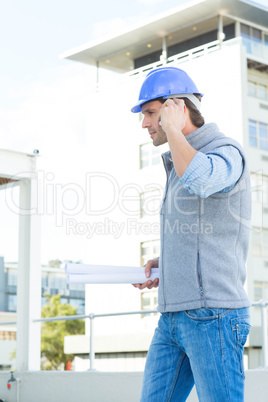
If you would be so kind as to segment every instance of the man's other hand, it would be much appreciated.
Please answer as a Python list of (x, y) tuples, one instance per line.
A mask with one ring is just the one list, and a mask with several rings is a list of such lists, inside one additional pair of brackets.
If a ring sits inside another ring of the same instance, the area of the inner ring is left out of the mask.
[[(141, 284), (133, 284), (133, 286), (140, 289), (141, 290), (147, 288), (149, 289), (156, 288), (159, 286), (159, 279), (157, 278), (153, 281), (149, 280)], [(145, 265), (145, 273), (146, 277), (150, 277), (152, 268), (158, 268), (159, 257), (148, 261)]]

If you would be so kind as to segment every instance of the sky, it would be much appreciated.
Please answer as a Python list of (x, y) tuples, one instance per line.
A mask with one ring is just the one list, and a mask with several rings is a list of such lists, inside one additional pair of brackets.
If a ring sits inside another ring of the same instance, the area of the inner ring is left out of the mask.
[[(39, 149), (40, 153), (38, 160), (39, 169), (53, 174), (59, 181), (70, 180), (76, 180), (76, 165), (78, 174), (82, 156), (85, 152), (87, 129), (87, 114), (90, 101), (90, 94), (95, 82), (96, 74), (95, 68), (68, 60), (60, 59), (59, 55), (69, 49), (116, 32), (189, 1), (185, 0), (112, 0), (48, 0), (44, 1), (28, 0), (0, 0), (0, 148), (32, 153), (33, 149)], [(16, 261), (18, 257), (17, 252), (17, 235), (18, 217), (10, 214), (4, 191), (0, 191), (0, 256), (3, 255), (7, 261)], [(57, 234), (52, 232), (53, 220), (45, 219), (43, 223), (42, 259), (43, 263), (49, 260), (59, 258), (78, 260), (83, 259), (84, 243), (78, 241), (71, 247), (64, 245), (64, 237), (56, 248)], [(261, 0), (257, 3), (267, 5), (267, 0)]]
[[(121, 0), (108, 1), (76, 0), (49, 0), (45, 1), (27, 0), (14, 0), (8, 1), (0, 0), (0, 46), (1, 50), (0, 77), (0, 147), (29, 152), (38, 148), (44, 157), (49, 152), (51, 157), (53, 152), (58, 155), (62, 143), (72, 148), (73, 134), (80, 145), (84, 145), (86, 130), (85, 121), (88, 95), (95, 82), (96, 74), (96, 68), (64, 59), (58, 58), (62, 53), (72, 48), (115, 32), (187, 1), (185, 0), (136, 0), (129, 2)], [(76, 130), (70, 130), (74, 124)], [(70, 137), (68, 141), (67, 132)]]

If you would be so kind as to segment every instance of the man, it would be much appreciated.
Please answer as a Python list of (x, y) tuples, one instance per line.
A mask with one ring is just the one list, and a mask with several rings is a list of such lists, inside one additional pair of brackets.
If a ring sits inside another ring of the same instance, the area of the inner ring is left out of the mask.
[(174, 67), (164, 67), (151, 71), (146, 77), (141, 89), (138, 103), (132, 109), (132, 113), (142, 112), (144, 116), (142, 126), (147, 129), (155, 146), (168, 142), (170, 151), (162, 155), (167, 175), (167, 181), (160, 214), (161, 248), (160, 257), (147, 262), (145, 270), (148, 278), (152, 267), (159, 267), (159, 279), (135, 285), (139, 289), (158, 287), (158, 311), (162, 313), (147, 356), (141, 398), (141, 402), (185, 401), (195, 383), (200, 402), (221, 402), (232, 401), (239, 402), (244, 400), (243, 348), (250, 330), (249, 309), (250, 304), (244, 289), (246, 272), (245, 265), (249, 245), (250, 197), (250, 181), (246, 158), (242, 148), (237, 142), (221, 133), (215, 123), (205, 124), (199, 109), (202, 95), (190, 77), (183, 71)]

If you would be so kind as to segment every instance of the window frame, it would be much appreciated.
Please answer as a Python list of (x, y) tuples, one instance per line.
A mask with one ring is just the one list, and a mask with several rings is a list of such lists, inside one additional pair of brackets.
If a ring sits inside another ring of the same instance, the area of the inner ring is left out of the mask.
[[(160, 239), (154, 239), (152, 240), (146, 240), (140, 243), (140, 256), (141, 266), (144, 266), (148, 259), (151, 259), (159, 257), (160, 249)], [(143, 254), (143, 246), (145, 245), (148, 247), (145, 247), (151, 249), (148, 255), (148, 253)], [(159, 249), (157, 253), (157, 251), (154, 251), (154, 247), (156, 247)]]
[[(248, 134), (249, 146), (253, 148), (259, 149), (259, 150), (267, 152), (268, 150), (268, 123), (257, 121), (252, 119), (248, 119)], [(263, 125), (266, 130), (266, 136), (260, 136), (261, 132), (260, 129)], [(256, 135), (252, 135), (252, 130), (251, 132), (252, 127), (255, 127), (256, 133)], [(252, 140), (255, 140), (255, 145), (253, 145)], [(265, 146), (261, 146), (261, 144), (265, 144)]]
[[(255, 257), (268, 257), (268, 228), (254, 227), (252, 229), (252, 236), (251, 240), (252, 254)], [(264, 242), (264, 239), (267, 239), (267, 242)], [(257, 253), (256, 251), (257, 247), (259, 251)], [(258, 239), (258, 241), (255, 240)]]
[[(162, 197), (161, 192), (159, 188), (152, 188), (152, 189), (144, 191), (140, 194), (140, 218), (142, 219), (146, 217), (149, 217), (157, 215), (158, 216), (160, 211), (161, 205), (161, 201)], [(158, 207), (152, 210), (154, 211), (148, 211), (145, 207), (144, 209), (144, 204), (148, 203), (153, 203), (153, 205), (157, 203), (158, 203), (158, 197), (159, 199), (159, 205), (156, 206)], [(151, 195), (150, 197), (146, 198), (147, 195)], [(151, 196), (154, 195), (155, 193), (155, 196)]]
[[(157, 166), (160, 164), (161, 156), (159, 147), (154, 147), (152, 143), (148, 142), (150, 143), (144, 143), (139, 145), (139, 165), (140, 169), (143, 169)], [(147, 147), (148, 151), (148, 158), (142, 158), (142, 152), (144, 148), (145, 148), (145, 151)], [(143, 162), (144, 160), (148, 160), (148, 164), (145, 166), (144, 167)], [(154, 160), (158, 162), (157, 163), (153, 163)]]

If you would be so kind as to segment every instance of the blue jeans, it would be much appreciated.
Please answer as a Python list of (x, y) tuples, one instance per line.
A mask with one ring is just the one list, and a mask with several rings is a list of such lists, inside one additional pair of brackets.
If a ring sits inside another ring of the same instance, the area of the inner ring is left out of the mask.
[(190, 393), (192, 388), (195, 384), (198, 397), (200, 402), (244, 402), (244, 383), (243, 350), (250, 328), (249, 308), (233, 309), (209, 309), (203, 308), (199, 309), (172, 313), (163, 313), (160, 318), (147, 356), (140, 402), (178, 402), (185, 401)]

